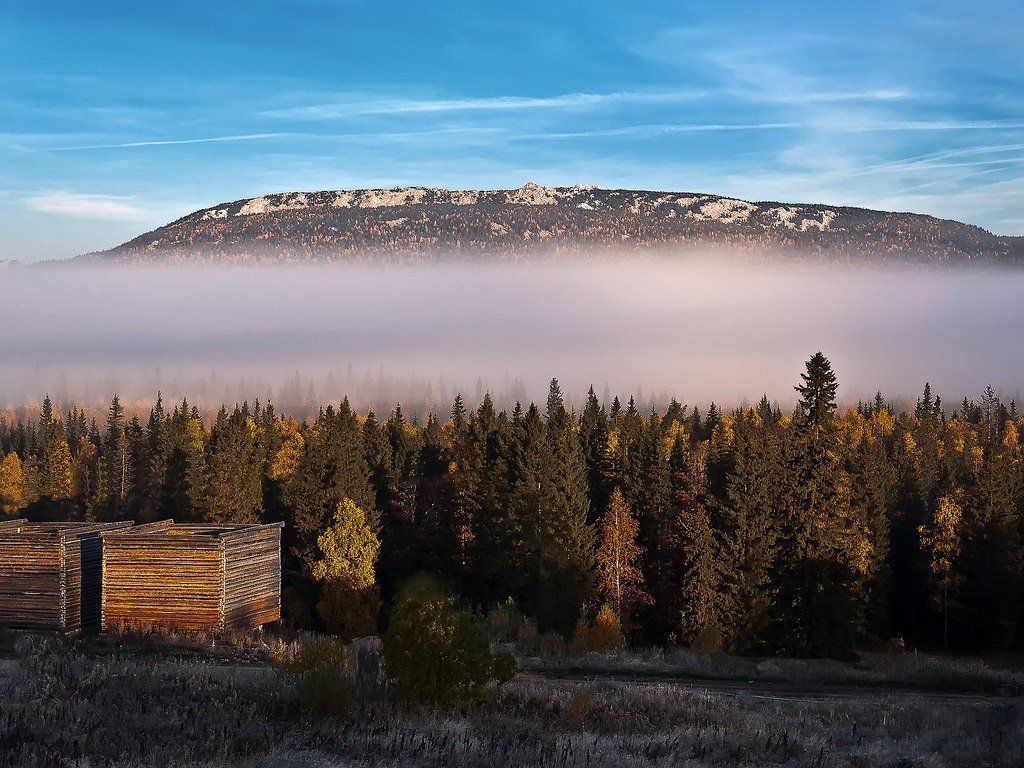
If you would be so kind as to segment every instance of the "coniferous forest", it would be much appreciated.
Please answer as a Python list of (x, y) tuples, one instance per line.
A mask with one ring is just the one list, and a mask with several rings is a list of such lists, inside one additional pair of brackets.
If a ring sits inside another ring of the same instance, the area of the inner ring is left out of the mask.
[(673, 402), (663, 411), (639, 412), (633, 401), (601, 403), (592, 390), (580, 413), (568, 409), (556, 380), (545, 403), (498, 410), (488, 395), (472, 410), (458, 396), (449, 412), (411, 420), (398, 405), (389, 414), (355, 413), (347, 401), (323, 406), (315, 417), (302, 422), (263, 403), (242, 403), (206, 419), (186, 401), (171, 405), (159, 399), (148, 415), (130, 415), (115, 396), (102, 423), (75, 406), (64, 412), (46, 397), (36, 416), (0, 422), (0, 502), (4, 516), (228, 522), (285, 521), (284, 620), (350, 638), (373, 633), (383, 622), (402, 583), (421, 573), (435, 574), (482, 611), (510, 601), (544, 633), (569, 637), (606, 632), (634, 645), (675, 644), (742, 653), (845, 657), (858, 649), (888, 645), (969, 653), (1010, 650), (1024, 643), (1022, 604), (1024, 476), (1017, 409), (991, 391), (948, 408), (925, 387), (914, 408), (897, 410), (881, 395), (847, 410), (836, 407), (837, 375), (820, 352), (809, 359), (796, 387), (797, 406), (787, 412), (764, 398), (754, 407), (700, 409)]

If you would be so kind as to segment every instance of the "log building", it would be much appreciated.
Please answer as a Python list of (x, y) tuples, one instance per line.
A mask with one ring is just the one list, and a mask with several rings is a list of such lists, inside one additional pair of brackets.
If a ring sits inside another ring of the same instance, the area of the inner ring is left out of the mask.
[(103, 557), (102, 624), (104, 628), (123, 627), (222, 631), (254, 627), (281, 619), (281, 523), (262, 525), (225, 525), (183, 524), (168, 520), (103, 533)]
[(99, 629), (101, 616), (102, 546), (101, 533), (111, 531), (126, 530), (132, 522), (105, 523), (35, 522), (20, 519), (0, 522), (0, 626), (69, 632), (84, 629)]

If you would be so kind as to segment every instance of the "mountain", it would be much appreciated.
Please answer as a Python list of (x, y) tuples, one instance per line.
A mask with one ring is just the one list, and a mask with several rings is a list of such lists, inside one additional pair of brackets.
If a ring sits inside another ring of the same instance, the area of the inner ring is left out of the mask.
[(583, 257), (604, 254), (645, 254), (691, 250), (727, 251), (758, 256), (846, 262), (861, 261), (962, 263), (971, 261), (1024, 262), (1024, 238), (996, 236), (978, 227), (924, 215), (815, 204), (751, 202), (709, 194), (601, 189), (592, 186), (552, 187), (529, 183), (515, 190), (484, 191), (416, 187), (271, 194), (205, 208), (107, 251), (84, 255), (78, 260), (134, 263), (331, 261), (353, 263), (415, 263), (457, 258), (517, 260), (551, 257)]

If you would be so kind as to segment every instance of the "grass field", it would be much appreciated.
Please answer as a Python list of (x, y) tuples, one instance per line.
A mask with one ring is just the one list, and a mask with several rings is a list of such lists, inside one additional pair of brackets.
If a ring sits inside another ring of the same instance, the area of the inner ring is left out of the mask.
[(524, 675), (496, 691), (488, 701), (458, 710), (412, 710), (400, 704), (383, 684), (359, 699), (346, 717), (320, 717), (304, 705), (295, 678), (276, 665), (177, 655), (158, 650), (109, 650), (100, 654), (63, 641), (25, 636), (16, 641), (15, 656), (0, 663), (0, 766), (355, 766), (631, 766), (857, 766), (885, 768), (917, 766), (1018, 766), (1024, 763), (1024, 700), (1016, 697), (847, 689), (832, 692), (788, 690), (782, 697), (742, 688), (708, 689), (671, 680), (573, 680)]

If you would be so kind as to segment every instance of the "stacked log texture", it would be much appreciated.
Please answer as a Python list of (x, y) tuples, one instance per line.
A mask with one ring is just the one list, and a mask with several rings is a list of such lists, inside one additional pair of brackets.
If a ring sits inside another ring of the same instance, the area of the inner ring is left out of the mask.
[(24, 520), (0, 522), (0, 625), (24, 628), (66, 631), (99, 628), (102, 584), (101, 531), (125, 528), (132, 523), (93, 524), (89, 523), (30, 523)]
[(231, 629), (249, 628), (280, 620), (281, 614), (281, 527), (277, 525), (249, 527), (223, 537), (224, 597), (224, 627)]
[(227, 525), (215, 526), (175, 524), (170, 520), (104, 536), (103, 627), (166, 628), (219, 631), (260, 625), (280, 619), (280, 525), (258, 526)]

